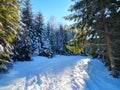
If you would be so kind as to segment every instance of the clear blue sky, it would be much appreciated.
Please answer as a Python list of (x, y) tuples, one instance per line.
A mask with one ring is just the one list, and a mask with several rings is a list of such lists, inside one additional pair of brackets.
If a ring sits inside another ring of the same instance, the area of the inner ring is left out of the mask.
[(32, 11), (35, 13), (40, 12), (38, 11), (42, 12), (42, 13), (44, 17), (45, 22), (46, 22), (52, 17), (50, 16), (54, 16), (56, 19), (57, 24), (58, 23), (69, 24), (71, 23), (69, 21), (65, 21), (62, 17), (63, 17), (70, 14), (70, 12), (68, 12), (68, 10), (71, 4), (71, 0), (31, 0), (32, 7)]

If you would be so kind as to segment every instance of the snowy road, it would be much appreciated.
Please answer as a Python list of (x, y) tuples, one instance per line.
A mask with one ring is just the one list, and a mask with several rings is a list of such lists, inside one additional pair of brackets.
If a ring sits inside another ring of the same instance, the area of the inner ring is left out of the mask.
[(8, 74), (0, 74), (0, 90), (120, 90), (120, 79), (115, 79), (110, 76), (108, 71), (107, 70), (99, 60), (89, 59), (91, 58), (80, 56), (60, 56), (58, 55), (51, 59), (50, 59), (43, 57), (36, 57), (32, 58), (35, 60), (28, 62), (19, 62), (15, 63), (13, 68), (10, 70)]

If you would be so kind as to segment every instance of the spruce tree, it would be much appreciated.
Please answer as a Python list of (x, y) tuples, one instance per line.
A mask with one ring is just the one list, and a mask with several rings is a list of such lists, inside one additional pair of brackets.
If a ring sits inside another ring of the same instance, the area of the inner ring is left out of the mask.
[(47, 35), (49, 46), (49, 53), (51, 57), (53, 56), (54, 52), (54, 44), (53, 40), (54, 34), (52, 25), (48, 22), (47, 25), (47, 29), (46, 27), (47, 31)]
[(55, 50), (57, 54), (67, 54), (67, 50), (66, 45), (68, 40), (67, 37), (67, 31), (65, 29), (63, 25), (60, 25), (58, 29), (57, 27), (57, 30), (55, 32), (55, 42), (54, 40), (55, 44)]
[[(114, 25), (115, 23), (113, 22), (118, 22), (120, 21), (115, 19), (119, 12), (119, 10), (117, 13), (117, 10), (120, 6), (119, 6), (120, 1), (116, 0), (105, 0), (107, 1), (101, 0), (98, 1), (94, 0), (84, 0), (78, 1), (74, 0), (75, 2), (75, 4), (70, 7), (70, 11), (74, 12), (74, 11), (76, 12), (72, 14), (65, 18), (67, 19), (74, 20), (77, 22), (73, 25), (76, 27), (81, 28), (81, 30), (84, 30), (85, 27), (87, 33), (86, 34), (86, 39), (89, 43), (88, 42), (88, 47), (93, 48), (93, 46), (96, 48), (95, 50), (93, 49), (95, 54), (93, 55), (101, 56), (105, 58), (105, 62), (109, 64), (107, 65), (110, 67), (113, 76), (117, 77), (118, 73), (116, 67), (114, 58), (115, 56), (114, 47), (112, 46), (116, 43), (112, 41), (117, 41), (120, 39), (116, 38), (113, 39), (114, 36), (113, 37), (112, 32), (116, 31), (117, 29), (116, 27), (112, 27), (109, 25)], [(115, 46), (115, 48), (120, 48), (117, 46)], [(112, 16), (115, 15), (116, 13), (116, 16)], [(110, 19), (113, 18), (114, 20)], [(117, 34), (113, 34), (115, 35)], [(83, 46), (85, 46), (84, 44)], [(119, 58), (119, 55), (118, 56)], [(117, 67), (118, 69), (118, 66)]]
[(38, 13), (35, 19), (35, 23), (36, 35), (37, 44), (36, 42), (37, 46), (38, 51), (37, 49), (39, 55), (42, 55), (40, 54), (44, 52), (44, 51), (43, 47), (44, 49), (44, 41), (43, 43), (44, 37), (44, 33), (45, 27), (43, 21), (43, 17), (42, 13)]
[(12, 53), (12, 49), (13, 49), (11, 44), (14, 40), (16, 36), (17, 38), (17, 32), (19, 31), (16, 31), (20, 28), (19, 25), (19, 21), (20, 23), (19, 19), (20, 17), (19, 12), (20, 8), (20, 4), (18, 0), (8, 0), (10, 1), (5, 0), (1, 0), (0, 3), (0, 44), (1, 48), (0, 55), (0, 69), (3, 68), (3, 69), (7, 69), (6, 64), (8, 64), (10, 61), (10, 56)]
[(21, 19), (22, 25), (20, 23), (20, 25), (22, 28), (19, 33), (18, 39), (17, 37), (16, 40), (14, 43), (15, 48), (14, 51), (15, 56), (14, 54), (13, 59), (18, 60), (24, 61), (25, 60), (31, 60), (31, 55), (32, 55), (34, 51), (32, 43), (33, 42), (32, 40), (33, 36), (32, 38), (33, 34), (32, 23), (33, 20), (31, 19), (33, 19), (32, 14), (30, 0), (25, 0), (23, 5), (21, 13), (22, 15)]

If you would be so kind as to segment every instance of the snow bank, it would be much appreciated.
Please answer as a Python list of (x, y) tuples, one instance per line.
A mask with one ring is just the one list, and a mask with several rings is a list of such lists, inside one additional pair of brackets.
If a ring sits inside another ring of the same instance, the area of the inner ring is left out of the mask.
[(88, 74), (89, 78), (90, 79), (84, 80), (86, 81), (86, 85), (85, 88), (86, 86), (85, 90), (120, 90), (120, 78), (118, 79), (112, 77), (112, 75), (110, 75), (110, 71), (108, 71), (108, 70), (100, 60), (95, 59), (91, 59), (91, 60), (88, 64), (87, 70), (86, 70)]

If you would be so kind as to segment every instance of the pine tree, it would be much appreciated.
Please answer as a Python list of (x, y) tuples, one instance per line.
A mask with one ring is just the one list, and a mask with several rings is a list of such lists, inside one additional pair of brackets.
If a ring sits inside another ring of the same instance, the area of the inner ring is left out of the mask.
[(56, 28), (54, 32), (54, 38), (55, 36), (54, 41), (54, 46), (55, 44), (54, 52), (57, 54), (59, 54), (59, 43), (62, 43), (58, 40), (60, 39), (59, 30)]
[(20, 27), (19, 26), (19, 19), (20, 17), (19, 12), (20, 8), (20, 4), (18, 0), (8, 0), (10, 1), (5, 0), (1, 0), (0, 3), (0, 45), (2, 49), (0, 52), (0, 68), (2, 68), (7, 69), (6, 64), (8, 64), (10, 61), (10, 56), (12, 53), (12, 46), (11, 44), (14, 40), (17, 35), (17, 31)]
[(53, 38), (54, 36), (52, 24), (51, 26), (49, 22), (47, 24), (47, 36), (49, 44), (49, 50), (50, 56), (53, 56), (54, 52), (54, 45)]
[(36, 42), (37, 46), (38, 51), (37, 49), (38, 53), (39, 54), (43, 52), (43, 47), (44, 45), (43, 40), (43, 36), (44, 32), (43, 34), (44, 28), (43, 17), (42, 13), (38, 13), (38, 14), (35, 19), (35, 23), (36, 35), (37, 44)]
[(120, 29), (119, 25), (120, 21), (119, 18), (120, 20), (119, 14), (120, 16), (120, 9), (119, 11), (120, 7), (120, 1), (118, 0), (113, 0), (115, 1), (111, 0), (109, 2), (108, 0), (106, 4), (104, 4), (105, 8), (106, 6), (108, 10), (107, 9), (106, 15), (107, 19), (106, 17), (106, 21), (108, 28), (108, 34), (110, 38), (110, 41), (112, 56), (111, 58), (113, 61), (114, 66), (110, 69), (116, 70), (115, 71), (113, 75), (116, 77), (120, 74), (120, 60), (119, 62), (120, 58), (120, 45), (119, 41), (120, 43), (119, 39), (120, 41), (119, 35), (120, 37), (120, 32), (119, 28)]
[(32, 39), (34, 35), (33, 36), (32, 22), (33, 20), (31, 8), (30, 0), (25, 0), (24, 3), (21, 13), (22, 15), (21, 19), (22, 25), (20, 25), (22, 28), (19, 33), (18, 39), (17, 37), (16, 40), (14, 43), (14, 48), (15, 46), (13, 59), (18, 60), (23, 60), (21, 61), (27, 60), (31, 60), (31, 55), (32, 55), (34, 51), (32, 43), (33, 43), (33, 40)]
[(67, 32), (63, 26), (64, 25), (60, 25), (59, 27), (55, 32), (55, 38), (56, 36), (55, 40), (55, 44), (56, 50), (55, 50), (57, 54), (67, 54), (67, 50), (66, 45), (68, 40), (67, 37)]
[(34, 33), (33, 35), (34, 30), (32, 26), (33, 26), (33, 17), (31, 7), (30, 0), (25, 0), (25, 4), (23, 8), (22, 9), (22, 22), (26, 25), (25, 30), (26, 28), (27, 35), (29, 38), (29, 40), (27, 41), (29, 45), (28, 45), (31, 51), (30, 50), (31, 54), (34, 52), (33, 45), (32, 46), (33, 40), (32, 39), (34, 35)]
[[(99, 0), (98, 1), (92, 0), (84, 0), (78, 1), (74, 0), (75, 2), (75, 4), (71, 6), (70, 11), (74, 11), (76, 12), (72, 14), (65, 18), (67, 19), (74, 20), (77, 22), (73, 25), (76, 27), (83, 29), (85, 28), (87, 32), (86, 35), (86, 39), (89, 43), (88, 47), (92, 48), (94, 46), (96, 49), (95, 48), (94, 52), (96, 55), (98, 54), (98, 56), (101, 55), (104, 57), (105, 57), (105, 62), (107, 62), (112, 72), (112, 75), (116, 77), (118, 75), (116, 70), (115, 61), (113, 58), (115, 53), (115, 52), (113, 53), (114, 48), (111, 46), (115, 43), (112, 42), (112, 36), (113, 36), (111, 32), (112, 32), (116, 31), (116, 27), (112, 27), (115, 29), (110, 28), (109, 24), (110, 25), (114, 25), (114, 22), (112, 21), (119, 22), (119, 20), (110, 20), (111, 16), (113, 19), (116, 18), (116, 17), (118, 13), (117, 10), (120, 6), (119, 5), (120, 1), (116, 0), (105, 0), (107, 1)], [(115, 12), (116, 14), (116, 16), (113, 17), (112, 16), (113, 14), (115, 15)], [(116, 40), (114, 38), (114, 41), (118, 41), (117, 37)], [(99, 51), (97, 52), (95, 52), (95, 51)]]

